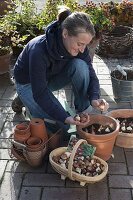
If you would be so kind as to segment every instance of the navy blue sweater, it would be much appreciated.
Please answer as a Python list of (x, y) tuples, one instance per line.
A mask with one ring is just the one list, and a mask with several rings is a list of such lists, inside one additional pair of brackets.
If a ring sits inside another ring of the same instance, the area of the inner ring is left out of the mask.
[[(55, 103), (52, 101), (51, 97), (52, 93), (47, 86), (48, 78), (53, 75), (58, 74), (69, 61), (75, 57), (69, 54), (63, 45), (60, 26), (59, 22), (55, 21), (48, 26), (46, 30), (46, 34), (37, 37), (31, 40), (26, 46), (22, 52), (19, 56), (15, 64), (14, 71), (14, 76), (17, 83), (24, 84), (31, 83), (32, 88), (33, 96), (35, 100), (42, 109), (50, 116), (57, 120), (64, 122), (67, 117), (70, 115), (65, 111), (63, 107), (61, 108)], [(81, 59), (85, 61), (89, 64), (88, 66), (90, 73), (90, 82), (88, 90), (88, 94), (90, 101), (99, 98), (99, 82), (91, 63), (87, 47), (83, 53), (79, 53), (76, 57)]]

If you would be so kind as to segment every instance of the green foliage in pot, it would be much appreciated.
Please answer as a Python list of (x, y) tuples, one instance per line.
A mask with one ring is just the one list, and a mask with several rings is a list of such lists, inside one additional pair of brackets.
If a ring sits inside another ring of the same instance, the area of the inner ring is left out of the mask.
[(17, 5), (13, 7), (13, 9), (0, 19), (0, 30), (7, 33), (11, 40), (11, 42), (12, 48), (16, 47), (22, 49), (29, 40), (44, 32), (42, 28), (38, 26), (38, 16), (36, 7), (33, 1), (31, 0), (27, 0), (23, 1), (19, 0), (14, 0), (14, 4)]
[(58, 8), (59, 5), (65, 5), (69, 7), (72, 11), (80, 9), (80, 5), (74, 0), (47, 0), (46, 4), (40, 13), (38, 13), (36, 6), (33, 0), (23, 0), (25, 1), (19, 0), (11, 0), (14, 2), (14, 6), (11, 11), (7, 12), (7, 14), (0, 18), (0, 30), (2, 30), (10, 39), (10, 45), (11, 45), (13, 49), (13, 53), (17, 56), (20, 52), (22, 50), (29, 40), (39, 35), (44, 33), (44, 27), (48, 25), (47, 24), (51, 22), (57, 18)]

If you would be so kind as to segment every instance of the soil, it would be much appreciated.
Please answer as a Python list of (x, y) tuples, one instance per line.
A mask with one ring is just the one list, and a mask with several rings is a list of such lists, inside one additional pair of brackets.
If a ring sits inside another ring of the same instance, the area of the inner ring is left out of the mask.
[(108, 125), (104, 126), (96, 123), (94, 124), (93, 124), (85, 128), (83, 128), (84, 131), (89, 133), (97, 135), (101, 135), (108, 134), (114, 131), (114, 129), (113, 129)]
[(132, 133), (133, 135), (133, 117), (129, 117), (131, 118), (117, 118), (118, 121), (119, 119), (120, 127), (120, 132), (125, 133)]
[(115, 70), (111, 72), (111, 76), (117, 79), (122, 80), (133, 81), (133, 71), (131, 70), (124, 69), (124, 70), (127, 74), (127, 78), (126, 76), (122, 76), (124, 75), (120, 72), (121, 71)]

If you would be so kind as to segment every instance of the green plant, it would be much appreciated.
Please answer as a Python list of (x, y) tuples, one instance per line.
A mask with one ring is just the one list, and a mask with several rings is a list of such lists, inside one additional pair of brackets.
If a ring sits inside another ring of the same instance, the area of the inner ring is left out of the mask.
[(127, 0), (122, 0), (122, 1), (118, 3), (111, 1), (107, 3), (100, 2), (99, 4), (96, 4), (91, 1), (87, 0), (85, 5), (83, 7), (84, 11), (89, 14), (92, 20), (92, 21), (99, 32), (110, 31), (111, 31), (113, 27), (120, 25), (124, 25), (131, 26), (133, 25), (133, 14), (132, 16), (133, 8), (133, 2), (131, 2)]
[(111, 30), (113, 26), (113, 22), (112, 22), (110, 17), (109, 14), (110, 13), (105, 12), (103, 8), (102, 6), (101, 8), (101, 4), (103, 5), (103, 3), (100, 4), (96, 4), (91, 1), (86, 1), (86, 3), (83, 7), (84, 12), (90, 15), (90, 17), (97, 31), (101, 33), (104, 31), (109, 30)]
[(102, 2), (100, 5), (102, 10), (109, 15), (111, 20), (113, 21), (115, 25), (123, 25), (132, 26), (133, 24), (133, 2), (127, 0), (123, 0), (119, 3), (118, 3), (111, 1), (107, 3), (102, 4)]
[(42, 33), (43, 33), (43, 31), (42, 27), (39, 27), (38, 24), (38, 19), (39, 21), (37, 10), (35, 5), (33, 1), (31, 0), (27, 0), (23, 1), (19, 0), (14, 0), (15, 7), (14, 5), (13, 9), (0, 19), (0, 30), (2, 30), (4, 32), (10, 37), (11, 43), (12, 48), (16, 47), (22, 49), (29, 40), (33, 38)]

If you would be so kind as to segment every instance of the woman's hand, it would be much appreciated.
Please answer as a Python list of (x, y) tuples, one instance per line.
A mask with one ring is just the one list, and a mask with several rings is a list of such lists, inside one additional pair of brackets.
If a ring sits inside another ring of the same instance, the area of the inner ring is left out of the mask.
[(71, 116), (66, 118), (65, 122), (66, 124), (77, 125), (86, 126), (90, 120), (89, 115), (88, 114), (80, 113), (81, 114), (77, 115), (74, 117)]
[(101, 112), (106, 112), (108, 110), (109, 106), (109, 105), (106, 101), (105, 99), (98, 99), (96, 100), (92, 100), (91, 105), (98, 110), (103, 111)]

